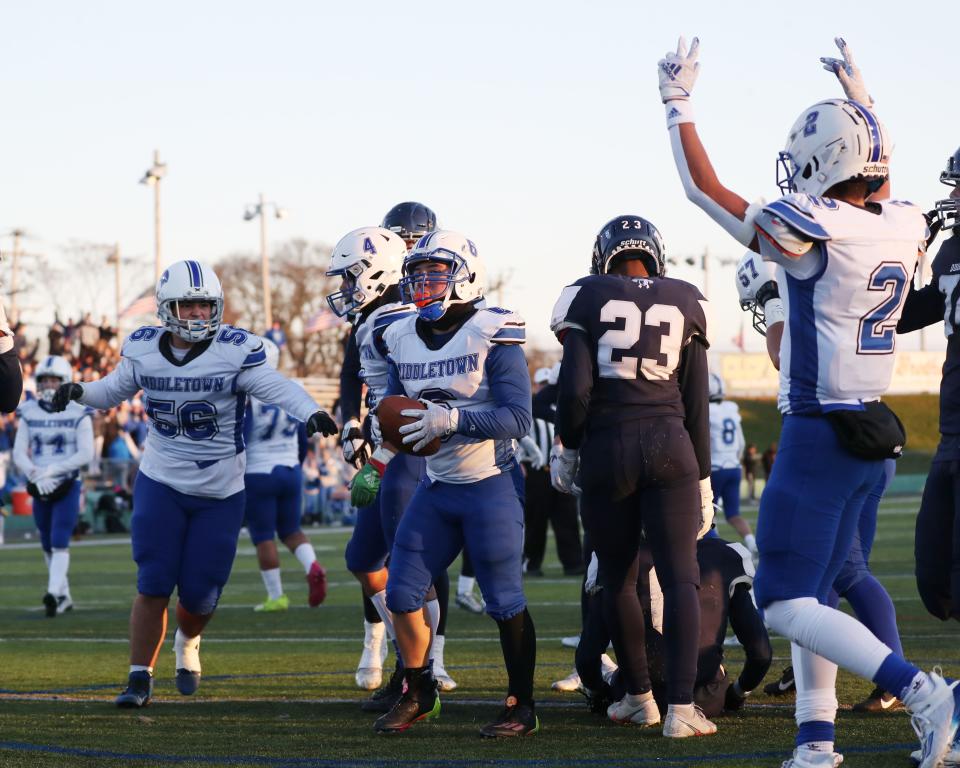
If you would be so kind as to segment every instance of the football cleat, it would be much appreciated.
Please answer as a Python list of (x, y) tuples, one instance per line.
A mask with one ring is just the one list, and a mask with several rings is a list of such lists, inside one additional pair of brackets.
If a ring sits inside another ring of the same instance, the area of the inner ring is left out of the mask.
[(611, 705), (615, 703), (613, 691), (609, 684), (603, 683), (601, 688), (595, 691), (586, 688), (581, 685), (579, 690), (585, 698), (590, 712), (594, 714), (606, 715), (607, 711)]
[(458, 593), (456, 597), (456, 604), (469, 612), (476, 614), (482, 614), (485, 609), (485, 602), (471, 591), (466, 593)]
[(441, 692), (449, 692), (454, 690), (458, 687), (458, 683), (447, 673), (443, 666), (439, 665), (434, 661), (433, 670), (434, 668), (434, 677)]
[(911, 706), (912, 714), (911, 723), (921, 743), (921, 758), (919, 764), (920, 768), (938, 768), (945, 756), (949, 753), (960, 722), (960, 691), (957, 687), (960, 681), (947, 682), (940, 674), (934, 672), (928, 675), (933, 690), (923, 699)]
[(566, 636), (561, 639), (561, 645), (564, 647), (572, 648), (576, 649), (578, 647), (580, 640), (580, 635), (576, 635), (572, 636)]
[(649, 691), (643, 694), (632, 695), (628, 693), (620, 700), (611, 704), (607, 710), (607, 717), (614, 722), (622, 724), (634, 724), (646, 727), (657, 725), (660, 721), (660, 714), (652, 693)]
[(441, 704), (436, 688), (436, 682), (428, 671), (424, 671), (417, 682), (411, 683), (394, 704), (392, 708), (375, 722), (374, 728), (377, 732), (386, 734), (402, 732), (417, 722), (430, 719), (439, 715)]
[(186, 639), (179, 628), (175, 634), (174, 644), (175, 662), (175, 683), (178, 691), (183, 695), (188, 696), (194, 694), (199, 687), (201, 675), (201, 667), (199, 654), (200, 636)]
[(289, 610), (289, 599), (285, 594), (273, 599), (268, 599), (262, 603), (255, 606), (254, 609), (255, 612), (277, 612)]
[(535, 734), (540, 728), (539, 720), (535, 713), (533, 703), (521, 705), (514, 696), (508, 696), (504, 704), (504, 708), (500, 713), (496, 720), (480, 729), (481, 736), (488, 738), (513, 737)]
[(618, 670), (618, 665), (610, 658), (608, 654), (605, 653), (601, 655), (601, 673), (604, 681), (610, 686), (614, 677)]
[(56, 596), (48, 592), (43, 597), (42, 601), (45, 608), (45, 615), (49, 618), (55, 617), (57, 613), (57, 607), (58, 601)]
[(803, 749), (797, 748), (790, 759), (782, 763), (781, 768), (838, 768), (843, 761), (843, 756), (835, 752), (816, 752), (809, 749)]
[(368, 712), (379, 712), (386, 713), (391, 711), (403, 694), (404, 674), (402, 667), (397, 666), (394, 670), (388, 683), (376, 691), (365, 701), (361, 703), (361, 710)]
[(177, 689), (181, 695), (187, 696), (192, 695), (198, 690), (201, 677), (201, 672), (182, 668), (176, 670), (175, 684)]
[(551, 684), (551, 689), (560, 692), (576, 692), (582, 689), (581, 679), (575, 667), (572, 672), (566, 677), (556, 681)]
[(153, 687), (153, 677), (148, 671), (136, 671), (129, 674), (127, 687), (115, 700), (116, 706), (123, 708), (141, 708), (146, 706), (150, 703)]
[[(960, 744), (955, 741), (947, 755), (943, 759), (942, 764), (942, 768), (960, 768)], [(910, 758), (914, 765), (919, 765), (922, 758), (922, 750), (918, 749), (911, 752)]]
[(309, 588), (308, 603), (310, 607), (317, 607), (325, 600), (327, 589), (326, 570), (316, 561), (314, 561), (306, 578)]
[(784, 670), (779, 680), (775, 682), (767, 684), (763, 689), (765, 694), (776, 697), (783, 696), (795, 691), (795, 681), (792, 666), (788, 666)]
[(853, 712), (864, 713), (896, 712), (905, 710), (905, 706), (894, 696), (884, 691), (877, 686), (869, 695), (866, 699), (852, 706)]
[(717, 730), (716, 725), (707, 718), (700, 707), (693, 705), (685, 712), (677, 711), (677, 707), (671, 705), (664, 720), (663, 735), (668, 738), (682, 738), (715, 734)]
[(355, 675), (355, 680), (358, 687), (365, 690), (375, 690), (382, 684), (382, 667), (388, 651), (388, 647), (385, 641), (385, 629), (382, 622), (371, 623), (364, 620), (364, 636), (363, 651)]
[(59, 615), (72, 610), (74, 606), (74, 603), (69, 595), (60, 595), (57, 599), (56, 613)]

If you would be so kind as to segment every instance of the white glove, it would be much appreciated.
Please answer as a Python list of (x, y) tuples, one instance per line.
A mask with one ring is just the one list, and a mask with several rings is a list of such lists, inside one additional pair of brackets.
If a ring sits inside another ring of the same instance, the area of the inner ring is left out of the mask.
[(528, 435), (526, 435), (518, 441), (523, 454), (522, 460), (529, 464), (533, 469), (540, 470), (545, 466), (545, 458), (533, 438)]
[(701, 524), (698, 533), (698, 540), (703, 538), (711, 529), (713, 525), (714, 515), (713, 492), (710, 476), (699, 481), (701, 517)]
[(55, 475), (48, 475), (39, 476), (34, 482), (38, 492), (42, 496), (46, 496), (53, 492), (61, 484)]
[(824, 69), (835, 74), (839, 81), (847, 99), (857, 102), (867, 107), (873, 108), (873, 101), (868, 92), (859, 69), (854, 61), (852, 53), (848, 45), (842, 37), (836, 37), (835, 42), (843, 58), (821, 57), (820, 61)]
[(559, 444), (554, 444), (550, 454), (550, 467), (551, 483), (556, 490), (572, 495), (579, 495), (579, 490), (574, 483), (578, 466), (578, 451), (574, 449), (568, 449)]
[(584, 584), (584, 591), (589, 595), (596, 595), (603, 587), (597, 583), (598, 571), (598, 559), (595, 551), (593, 552), (586, 573)]
[(669, 52), (658, 62), (659, 88), (663, 103), (673, 100), (686, 100), (690, 97), (699, 69), (699, 65), (696, 61), (699, 48), (699, 39), (694, 37), (688, 53), (685, 38), (680, 36), (676, 52)]
[(415, 417), (417, 421), (399, 427), (399, 433), (404, 436), (402, 440), (405, 445), (415, 443), (412, 450), (416, 453), (437, 437), (444, 437), (455, 431), (457, 427), (459, 414), (458, 409), (436, 404), (430, 401), (421, 399), (420, 402), (426, 406), (425, 410), (417, 409), (406, 409), (401, 411), (401, 415), (407, 417)]
[(354, 418), (345, 423), (342, 429), (340, 438), (343, 456), (346, 461), (358, 468), (367, 462), (368, 455), (367, 445), (363, 434), (360, 422)]

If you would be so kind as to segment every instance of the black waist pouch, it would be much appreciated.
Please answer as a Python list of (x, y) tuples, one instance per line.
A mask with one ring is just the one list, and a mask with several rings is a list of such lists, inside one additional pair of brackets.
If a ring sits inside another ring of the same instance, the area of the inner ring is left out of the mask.
[(830, 422), (842, 446), (853, 455), (868, 460), (877, 460), (900, 457), (906, 441), (906, 434), (903, 424), (897, 416), (885, 403), (878, 401), (864, 403), (864, 410), (835, 410), (827, 412), (825, 416)]
[(67, 496), (72, 489), (75, 479), (69, 477), (50, 493), (45, 496), (40, 494), (36, 486), (32, 483), (28, 482), (26, 489), (28, 493), (31, 497), (40, 499), (45, 502), (52, 503), (60, 500)]

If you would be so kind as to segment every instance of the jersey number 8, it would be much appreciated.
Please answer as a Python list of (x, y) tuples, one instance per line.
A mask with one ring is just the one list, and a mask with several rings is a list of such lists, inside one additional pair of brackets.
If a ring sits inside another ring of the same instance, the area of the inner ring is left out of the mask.
[[(612, 324), (624, 320), (623, 329), (609, 329), (598, 339), (598, 361), (600, 377), (612, 379), (636, 379), (639, 371), (646, 380), (667, 380), (678, 367), (683, 339), (684, 316), (677, 306), (653, 303), (645, 313), (633, 302), (622, 300), (608, 300), (602, 308), (600, 315), (601, 322)], [(661, 333), (659, 352), (657, 358), (639, 358), (628, 353), (639, 341), (644, 327), (656, 327)], [(666, 363), (660, 363), (660, 357), (665, 357)]]

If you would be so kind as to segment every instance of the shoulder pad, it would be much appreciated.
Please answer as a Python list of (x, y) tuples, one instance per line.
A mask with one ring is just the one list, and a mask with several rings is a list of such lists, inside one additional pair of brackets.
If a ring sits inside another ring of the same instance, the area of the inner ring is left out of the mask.
[(839, 206), (835, 201), (825, 198), (819, 198), (801, 194), (791, 194), (764, 206), (755, 222), (755, 226), (759, 227), (762, 220), (771, 216), (788, 226), (807, 240), (826, 241), (832, 239), (823, 225), (817, 221), (817, 211), (838, 210)]
[(551, 331), (560, 338), (567, 329), (575, 328), (584, 331), (586, 330), (583, 325), (568, 317), (569, 311), (571, 306), (583, 287), (583, 278), (572, 285), (566, 286), (562, 291), (552, 311), (550, 325)]
[(143, 326), (129, 334), (125, 340), (121, 348), (121, 355), (127, 357), (135, 357), (154, 350), (164, 330), (161, 326)]
[(496, 307), (488, 307), (479, 310), (470, 321), (482, 336), (492, 343), (501, 344), (523, 344), (525, 340), (525, 322), (521, 316), (513, 311)]
[(242, 370), (258, 367), (266, 362), (266, 354), (262, 339), (257, 335), (244, 329), (222, 324), (214, 338), (213, 344), (217, 351), (236, 361)]
[(371, 313), (365, 321), (365, 323), (375, 330), (381, 330), (396, 321), (407, 317), (416, 316), (417, 312), (415, 305), (411, 304), (395, 303), (391, 303), (378, 308)]
[(742, 560), (742, 575), (738, 575), (732, 580), (728, 586), (728, 595), (732, 597), (736, 587), (739, 583), (744, 583), (751, 587), (756, 573), (751, 553), (742, 543), (727, 543), (727, 545)]

